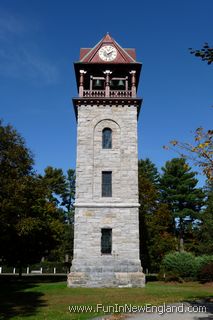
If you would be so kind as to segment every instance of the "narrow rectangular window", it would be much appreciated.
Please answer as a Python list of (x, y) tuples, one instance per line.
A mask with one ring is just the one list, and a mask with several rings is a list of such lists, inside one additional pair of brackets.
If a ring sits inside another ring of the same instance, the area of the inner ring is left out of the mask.
[(108, 228), (104, 228), (106, 229), (101, 229), (101, 253), (104, 254), (111, 254), (112, 250), (112, 229)]
[(102, 174), (102, 197), (112, 197), (112, 172), (110, 171), (103, 171)]

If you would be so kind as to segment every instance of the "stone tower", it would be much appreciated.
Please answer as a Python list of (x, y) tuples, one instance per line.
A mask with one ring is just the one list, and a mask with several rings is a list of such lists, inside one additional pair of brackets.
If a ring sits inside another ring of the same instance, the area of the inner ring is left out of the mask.
[(74, 255), (70, 274), (68, 276), (68, 287), (143, 287), (145, 282), (139, 257), (138, 194), (138, 163), (137, 140), (137, 121), (142, 100), (136, 94), (141, 68), (141, 63), (136, 62), (135, 49), (123, 49), (108, 33), (101, 41), (92, 48), (82, 48), (80, 52), (80, 61), (74, 63), (78, 89), (79, 97), (73, 99), (77, 121), (77, 157), (76, 180), (75, 218), (74, 233)]

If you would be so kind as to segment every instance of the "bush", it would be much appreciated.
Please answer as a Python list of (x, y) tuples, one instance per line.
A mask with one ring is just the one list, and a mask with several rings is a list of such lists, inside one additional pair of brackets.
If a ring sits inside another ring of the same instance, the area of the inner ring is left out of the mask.
[(199, 271), (198, 276), (199, 281), (201, 281), (203, 283), (208, 282), (212, 282), (213, 280), (213, 261), (210, 262), (202, 266), (201, 270)]
[(179, 253), (180, 252), (176, 252), (174, 253), (170, 253), (165, 256), (162, 262), (161, 269), (161, 273), (165, 273), (165, 278), (167, 273), (173, 277), (174, 278), (179, 279), (183, 278), (184, 279), (193, 279), (195, 278), (197, 273), (197, 269), (195, 261), (195, 256), (190, 253), (185, 252)]
[(211, 255), (202, 255), (204, 256), (200, 256), (196, 257), (196, 261), (197, 273), (198, 274), (200, 273), (203, 267), (211, 262), (213, 262), (213, 256)]
[(164, 272), (161, 270), (158, 275), (158, 280), (168, 282), (178, 282), (182, 283), (183, 281), (183, 279), (175, 273), (171, 271)]
[(170, 253), (165, 256), (162, 262), (160, 271), (159, 276), (160, 279), (164, 279), (166, 281), (173, 281), (194, 280), (198, 280), (202, 273), (201, 270), (203, 270), (204, 266), (209, 265), (213, 260), (213, 256), (204, 255), (202, 256), (196, 257), (192, 254), (187, 252), (178, 253), (180, 252), (176, 252), (174, 253)]

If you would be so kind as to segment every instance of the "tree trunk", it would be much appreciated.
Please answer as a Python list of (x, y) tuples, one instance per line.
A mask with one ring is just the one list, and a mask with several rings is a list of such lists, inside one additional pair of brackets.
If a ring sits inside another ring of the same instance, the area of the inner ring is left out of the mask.
[(22, 264), (20, 262), (19, 267), (19, 278), (21, 278), (22, 274)]
[(184, 252), (184, 242), (183, 233), (184, 235), (183, 226), (183, 220), (184, 219), (180, 218), (180, 237), (179, 248), (179, 252)]
[(180, 245), (179, 250), (180, 252), (184, 252), (184, 241), (183, 237), (180, 237), (180, 240), (179, 247)]

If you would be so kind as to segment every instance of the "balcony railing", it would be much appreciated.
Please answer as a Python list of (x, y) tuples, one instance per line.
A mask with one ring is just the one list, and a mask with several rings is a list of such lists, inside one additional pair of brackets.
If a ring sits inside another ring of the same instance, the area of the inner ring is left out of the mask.
[(126, 90), (111, 90), (110, 93), (110, 97), (121, 98), (132, 97), (132, 91), (130, 90), (124, 91)]
[(105, 97), (105, 90), (83, 90), (83, 97)]
[[(132, 96), (132, 91), (130, 90), (110, 90), (109, 93), (109, 97), (114, 98), (131, 98)], [(93, 97), (95, 98), (106, 97), (106, 91), (104, 90), (83, 90), (83, 97)]]

